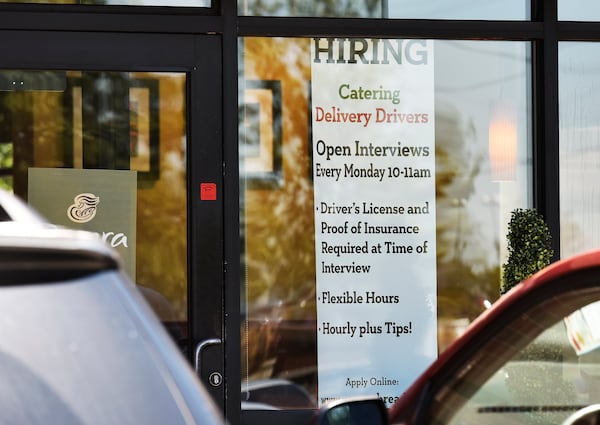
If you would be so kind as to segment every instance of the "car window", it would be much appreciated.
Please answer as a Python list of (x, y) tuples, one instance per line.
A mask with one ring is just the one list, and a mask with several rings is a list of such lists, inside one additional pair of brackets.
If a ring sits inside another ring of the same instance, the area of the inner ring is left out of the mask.
[(189, 408), (183, 399), (183, 390), (177, 387), (165, 361), (160, 355), (156, 343), (165, 343), (167, 337), (157, 333), (158, 322), (151, 322), (140, 314), (141, 308), (131, 301), (138, 296), (133, 286), (126, 283), (115, 271), (105, 271), (77, 279), (49, 284), (1, 286), (0, 302), (0, 374), (3, 378), (0, 388), (0, 402), (1, 422), (20, 424), (120, 424), (189, 424)]
[[(591, 404), (600, 402), (600, 304), (596, 301), (598, 295), (597, 290), (583, 294), (552, 298), (530, 311), (525, 312), (502, 330), (468, 362), (443, 390), (438, 392), (432, 423), (457, 425), (464, 424), (560, 424), (574, 412)], [(512, 353), (507, 358), (504, 353)]]
[(11, 218), (4, 208), (3, 209), (0, 205), (0, 221), (10, 221), (11, 219)]
[[(454, 424), (484, 423), (559, 424), (571, 413), (587, 405), (590, 395), (587, 390), (583, 369), (568, 340), (565, 323), (559, 322), (522, 350), (501, 368), (469, 399), (465, 405), (449, 423)], [(600, 357), (593, 363), (600, 365)]]

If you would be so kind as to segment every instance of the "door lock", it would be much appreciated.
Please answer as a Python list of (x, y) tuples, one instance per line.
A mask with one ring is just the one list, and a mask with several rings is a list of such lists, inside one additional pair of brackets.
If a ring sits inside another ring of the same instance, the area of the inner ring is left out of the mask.
[(214, 372), (212, 373), (211, 373), (208, 379), (209, 384), (214, 387), (217, 387), (221, 385), (223, 381), (223, 379), (222, 375), (218, 372)]

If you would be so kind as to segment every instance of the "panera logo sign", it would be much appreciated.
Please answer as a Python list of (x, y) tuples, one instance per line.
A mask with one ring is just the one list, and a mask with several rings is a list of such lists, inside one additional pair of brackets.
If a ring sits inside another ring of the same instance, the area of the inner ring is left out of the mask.
[[(69, 206), (67, 210), (67, 216), (72, 222), (80, 224), (89, 222), (95, 218), (101, 198), (91, 193), (82, 193), (74, 197), (74, 203)], [(128, 247), (127, 235), (121, 233), (117, 233), (108, 231), (110, 232), (103, 232), (98, 234), (104, 242), (109, 243), (113, 248), (120, 246)]]
[(74, 203), (70, 205), (67, 211), (67, 215), (70, 220), (76, 223), (86, 223), (90, 221), (95, 217), (100, 198), (92, 193), (81, 193), (74, 198)]

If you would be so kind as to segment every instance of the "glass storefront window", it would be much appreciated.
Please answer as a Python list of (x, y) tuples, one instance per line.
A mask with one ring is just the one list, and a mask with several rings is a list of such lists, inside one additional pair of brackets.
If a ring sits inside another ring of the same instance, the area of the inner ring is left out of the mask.
[[(122, 255), (127, 272), (176, 339), (183, 341), (187, 333), (188, 307), (187, 293), (186, 132), (186, 75), (181, 73), (127, 72), (36, 71), (4, 70), (0, 72), (0, 187), (10, 190), (29, 202), (53, 223), (95, 232)], [(95, 212), (85, 217), (84, 211)]]
[(387, 17), (391, 18), (414, 19), (439, 19), (494, 20), (526, 20), (531, 18), (529, 5), (529, 1), (519, 0), (515, 0), (503, 1), (499, 0), (483, 2), (458, 2), (451, 0), (436, 1), (432, 0), (414, 2), (407, 0), (387, 2), (388, 6)]
[(600, 87), (600, 77), (597, 71), (600, 64), (595, 53), (600, 51), (600, 43), (568, 42), (560, 42), (559, 47), (559, 119), (560, 161), (559, 166), (560, 190), (561, 256), (564, 257), (596, 247), (600, 244), (600, 218), (598, 214), (600, 207), (596, 184), (583, 184), (583, 182), (596, 182), (600, 177), (600, 141), (599, 137), (600, 121), (597, 112), (599, 106), (597, 93)]
[(600, 21), (600, 5), (598, 2), (591, 0), (558, 0), (558, 19), (565, 21)]
[(418, 2), (407, 0), (378, 0), (374, 1), (364, 0), (342, 1), (313, 1), (245, 0), (238, 0), (238, 14), (248, 16), (295, 16), (318, 17), (373, 18), (422, 19), (511, 20), (523, 20), (530, 19), (529, 1), (523, 0), (499, 0), (484, 2), (458, 2), (451, 0), (423, 0)]
[(40, 4), (75, 4), (82, 5), (133, 6), (153, 6), (186, 7), (211, 8), (211, 0), (0, 0), (0, 3), (17, 3)]
[[(378, 376), (364, 372), (383, 355), (413, 350), (407, 335), (426, 334), (434, 357), (499, 295), (501, 265), (506, 259), (506, 230), (512, 209), (531, 207), (531, 174), (530, 43), (523, 42), (352, 39), (246, 38), (240, 40), (240, 145), (242, 269), (242, 401), (264, 407), (293, 408), (313, 407), (332, 395), (328, 373), (340, 374), (339, 394), (372, 393), (376, 385), (390, 386), (389, 394), (401, 394), (403, 382), (419, 372), (412, 362), (396, 376)], [(344, 350), (338, 362), (327, 362), (323, 349), (328, 338)], [(390, 319), (362, 307), (379, 302), (382, 310), (394, 305), (397, 317)], [(433, 267), (412, 267), (410, 253), (426, 253)], [(319, 68), (317, 64), (359, 65), (353, 71)], [(378, 74), (376, 65), (395, 62), (391, 71)], [(376, 215), (395, 215), (391, 223), (381, 226)], [(425, 67), (414, 74), (404, 73), (403, 64)], [(410, 245), (410, 233), (424, 235), (431, 230), (431, 235)], [(399, 315), (414, 308), (423, 320)], [(371, 341), (369, 354), (363, 356), (361, 341)], [(409, 279), (432, 270), (424, 282)], [(421, 284), (434, 286), (420, 297)], [(325, 282), (335, 282), (331, 290), (322, 289)], [(346, 161), (341, 167), (333, 167), (334, 160)], [(433, 315), (432, 328), (422, 326)], [(372, 182), (363, 188), (357, 179)], [(332, 92), (331, 104), (323, 93)], [(414, 305), (407, 305), (405, 299), (415, 299)], [(334, 310), (336, 319), (325, 319)], [(357, 104), (359, 113), (347, 108)], [(411, 165), (402, 161), (413, 155)], [(380, 200), (373, 192), (385, 192)]]

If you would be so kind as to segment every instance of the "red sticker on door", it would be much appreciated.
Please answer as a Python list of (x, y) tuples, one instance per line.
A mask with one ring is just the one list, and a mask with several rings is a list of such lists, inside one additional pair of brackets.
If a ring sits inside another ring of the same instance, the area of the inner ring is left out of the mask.
[(200, 199), (203, 200), (208, 200), (213, 201), (217, 199), (217, 195), (216, 184), (214, 183), (201, 183), (200, 186)]

